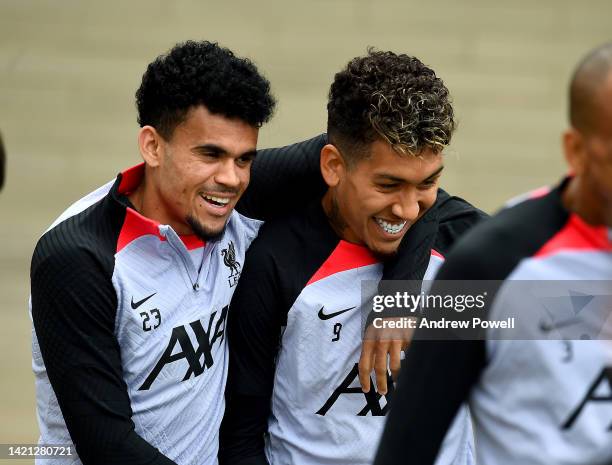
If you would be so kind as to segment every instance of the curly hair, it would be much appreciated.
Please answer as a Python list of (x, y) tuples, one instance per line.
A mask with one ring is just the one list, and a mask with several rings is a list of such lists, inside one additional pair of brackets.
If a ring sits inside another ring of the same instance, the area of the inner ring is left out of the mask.
[(189, 109), (202, 104), (212, 113), (219, 114), (229, 118), (237, 118), (255, 127), (259, 127), (270, 119), (275, 105), (275, 99), (271, 93), (269, 81), (260, 74), (254, 64), (248, 59), (236, 57), (233, 52), (214, 43), (206, 41), (189, 41), (175, 45), (167, 54), (157, 57), (148, 67), (142, 78), (141, 84), (136, 93), (136, 104), (138, 112), (138, 122), (141, 127), (148, 125), (153, 126), (166, 140), (170, 139), (176, 126), (183, 122)]
[(339, 146), (349, 163), (368, 155), (367, 147), (378, 138), (389, 143), (395, 151), (402, 155), (419, 155), (426, 147), (438, 153), (449, 144), (455, 127), (454, 114), (448, 90), (440, 78), (417, 58), (388, 51), (375, 51), (369, 48), (367, 56), (354, 58), (342, 71), (336, 74), (329, 93), (328, 109), (328, 132), (331, 143)]

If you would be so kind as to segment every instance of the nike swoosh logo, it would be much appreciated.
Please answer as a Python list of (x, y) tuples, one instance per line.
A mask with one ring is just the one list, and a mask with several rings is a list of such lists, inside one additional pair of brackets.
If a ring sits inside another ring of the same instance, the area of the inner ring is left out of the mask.
[(318, 313), (318, 317), (322, 320), (327, 320), (335, 317), (341, 314), (356, 308), (355, 306), (342, 310), (332, 313), (326, 314), (323, 312), (324, 308), (324, 305), (319, 311)]
[(131, 308), (133, 309), (136, 309), (156, 294), (157, 293), (154, 293), (150, 295), (135, 303), (132, 296), (131, 304)]

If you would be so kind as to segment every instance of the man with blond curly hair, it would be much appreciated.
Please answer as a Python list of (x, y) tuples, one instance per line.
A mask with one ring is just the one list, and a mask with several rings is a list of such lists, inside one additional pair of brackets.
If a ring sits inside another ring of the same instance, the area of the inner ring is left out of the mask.
[[(449, 144), (456, 124), (448, 90), (434, 72), (415, 57), (371, 50), (366, 56), (353, 59), (335, 78), (328, 97), (328, 143), (321, 148), (320, 169), (328, 188), (322, 199), (288, 217), (265, 223), (247, 254), (241, 280), (233, 297), (228, 330), (230, 349), (230, 371), (226, 394), (228, 401), (221, 437), (221, 463), (231, 465), (327, 464), (362, 465), (371, 463), (395, 387), (387, 372), (387, 356), (365, 343), (361, 357), (363, 319), (361, 283), (389, 277), (418, 280), (431, 278), (456, 237), (484, 216), (481, 211), (437, 188), (443, 168), (443, 149)], [(461, 410), (447, 439), (438, 464), (471, 464), (471, 430), (466, 410)], [(391, 349), (391, 370), (399, 369), (400, 347)], [(376, 389), (371, 389), (370, 369), (377, 366)]]

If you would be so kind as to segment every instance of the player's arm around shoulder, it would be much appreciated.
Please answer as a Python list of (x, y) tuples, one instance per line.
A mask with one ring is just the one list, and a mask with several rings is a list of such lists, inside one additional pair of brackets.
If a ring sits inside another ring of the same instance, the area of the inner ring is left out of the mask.
[(282, 147), (262, 149), (258, 151), (251, 169), (251, 177), (249, 186), (237, 205), (237, 210), (246, 216), (267, 221), (287, 215), (294, 211), (296, 207), (303, 206), (309, 203), (314, 199), (322, 196), (325, 191), (326, 187), (320, 172), (320, 153), (322, 148), (327, 142), (327, 137), (324, 133), (310, 139)]
[[(38, 243), (33, 256), (31, 270), (31, 314), (36, 337), (48, 379), (55, 394), (69, 433), (83, 464), (121, 463), (174, 464), (135, 433), (127, 387), (123, 379), (119, 347), (114, 332), (117, 297), (108, 272), (108, 264), (98, 258), (86, 243), (72, 241), (63, 236), (64, 228), (46, 233)], [(54, 418), (45, 418), (46, 412), (39, 412), (41, 422), (55, 422)]]

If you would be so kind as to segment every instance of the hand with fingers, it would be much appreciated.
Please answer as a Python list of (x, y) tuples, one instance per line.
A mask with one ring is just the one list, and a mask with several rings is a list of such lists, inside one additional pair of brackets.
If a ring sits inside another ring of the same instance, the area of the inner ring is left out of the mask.
[[(370, 323), (365, 332), (362, 344), (362, 350), (358, 366), (360, 382), (363, 392), (369, 392), (371, 380), (370, 376), (372, 371), (375, 370), (376, 390), (379, 394), (384, 395), (388, 392), (387, 380), (389, 369), (395, 382), (399, 374), (401, 362), (401, 354), (410, 344), (414, 331), (413, 327), (404, 323), (401, 317), (386, 317)], [(410, 326), (399, 328), (396, 326)], [(401, 322), (405, 324), (400, 325), (396, 324)]]

